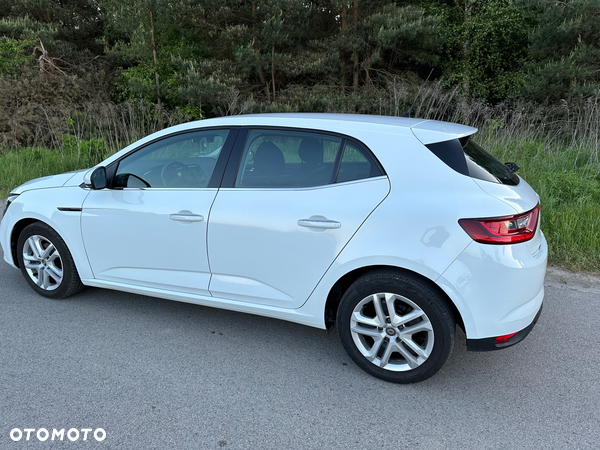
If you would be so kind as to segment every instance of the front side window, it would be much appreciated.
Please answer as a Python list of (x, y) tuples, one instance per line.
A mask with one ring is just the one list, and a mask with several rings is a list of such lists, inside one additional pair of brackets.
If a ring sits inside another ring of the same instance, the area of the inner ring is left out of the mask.
[(213, 130), (197, 131), (168, 137), (159, 141), (152, 143), (129, 155), (120, 161), (111, 187), (116, 188), (136, 187), (145, 188), (203, 188), (207, 187), (218, 157), (230, 130)]
[(340, 137), (308, 132), (302, 132), (287, 130), (251, 130), (246, 141), (235, 185), (237, 187), (266, 188), (294, 188), (320, 186), (331, 183), (336, 169), (336, 158), (339, 152), (342, 141)]

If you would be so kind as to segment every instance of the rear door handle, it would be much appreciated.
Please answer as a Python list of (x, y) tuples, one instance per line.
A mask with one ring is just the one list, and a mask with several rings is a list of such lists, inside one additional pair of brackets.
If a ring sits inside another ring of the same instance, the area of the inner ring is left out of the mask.
[(297, 221), (298, 225), (305, 227), (313, 228), (317, 228), (336, 229), (341, 227), (341, 223), (337, 221), (330, 220), (324, 219), (314, 219), (311, 218), (307, 219), (302, 219)]
[(200, 222), (204, 220), (204, 218), (202, 215), (198, 215), (189, 213), (185, 213), (179, 212), (181, 213), (170, 214), (169, 217), (170, 219), (175, 221), (194, 222)]

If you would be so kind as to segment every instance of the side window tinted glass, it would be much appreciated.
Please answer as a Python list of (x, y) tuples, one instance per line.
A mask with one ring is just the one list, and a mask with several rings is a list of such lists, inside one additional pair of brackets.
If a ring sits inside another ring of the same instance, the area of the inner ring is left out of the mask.
[(236, 181), (236, 187), (258, 187), (287, 188), (308, 187), (326, 185), (330, 183), (341, 141), (339, 137), (315, 133), (278, 130), (252, 130), (248, 136), (242, 156), (242, 160)]
[(448, 166), (457, 172), (470, 177), (486, 181), (510, 185), (518, 185), (520, 180), (516, 174), (511, 171), (508, 167), (479, 145), (472, 141), (470, 137), (459, 139), (455, 139), (426, 145), (426, 147)]
[(465, 154), (470, 176), (479, 179), (509, 185), (518, 185), (520, 180), (518, 176), (514, 173), (503, 163), (486, 150), (471, 140), (468, 140), (463, 149)]
[(187, 133), (166, 138), (146, 146), (121, 160), (117, 169), (113, 184), (114, 188), (134, 187), (167, 188), (202, 188), (207, 187), (217, 159), (226, 140), (229, 130), (208, 130)]
[(338, 183), (362, 179), (383, 175), (382, 173), (369, 155), (365, 153), (363, 149), (352, 143), (348, 142), (345, 147), (338, 174), (336, 181)]

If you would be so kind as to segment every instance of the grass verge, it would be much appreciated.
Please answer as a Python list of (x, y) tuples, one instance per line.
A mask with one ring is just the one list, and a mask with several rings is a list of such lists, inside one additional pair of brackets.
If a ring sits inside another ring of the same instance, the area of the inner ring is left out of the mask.
[(4, 151), (0, 156), (0, 191), (3, 199), (10, 191), (10, 190), (31, 179), (66, 172), (91, 167), (89, 159), (78, 157), (77, 153), (61, 151), (61, 149), (31, 148), (24, 148), (26, 149)]
[(0, 193), (3, 197), (16, 187), (31, 179), (92, 167), (107, 158), (111, 153), (106, 147), (102, 139), (98, 138), (87, 140), (77, 138), (71, 135), (62, 135), (62, 147), (55, 149), (51, 149), (39, 147), (29, 147), (21, 149), (8, 149), (0, 152)]

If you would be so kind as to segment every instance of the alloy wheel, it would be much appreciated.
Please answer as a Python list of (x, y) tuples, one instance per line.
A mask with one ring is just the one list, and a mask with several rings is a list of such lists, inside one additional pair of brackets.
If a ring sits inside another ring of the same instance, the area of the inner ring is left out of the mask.
[(432, 325), (428, 317), (422, 309), (415, 303), (403, 296), (391, 293), (378, 293), (367, 296), (357, 304), (352, 313), (350, 324), (350, 329), (353, 341), (362, 355), (373, 364), (383, 369), (398, 372), (412, 370), (422, 365), (431, 354), (434, 344), (434, 333)]
[(61, 257), (55, 245), (44, 236), (36, 235), (32, 235), (24, 242), (22, 253), (24, 265), (27, 273), (36, 285), (42, 289), (48, 291), (52, 291), (58, 288), (61, 284), (63, 277), (63, 265)]

